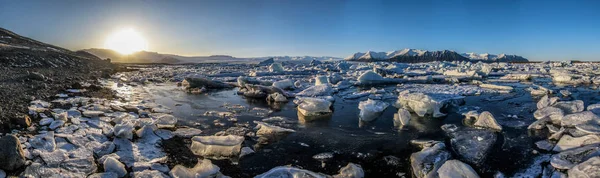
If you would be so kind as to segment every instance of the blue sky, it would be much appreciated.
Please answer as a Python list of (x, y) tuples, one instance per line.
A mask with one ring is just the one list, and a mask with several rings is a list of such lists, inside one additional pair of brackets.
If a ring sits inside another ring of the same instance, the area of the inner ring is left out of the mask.
[(480, 1), (459, 0), (421, 1), (409, 1), (301, 0), (297, 1), (279, 0), (151, 1), (81, 1), (77, 0), (29, 1), (0, 0), (0, 26), (29, 37), (75, 50), (94, 47), (102, 47), (107, 36), (119, 29), (133, 27), (148, 40), (150, 51), (187, 55), (207, 55), (224, 54), (242, 57), (277, 55), (347, 56), (355, 52), (374, 51), (388, 51), (405, 48), (436, 50), (448, 49), (462, 52), (518, 54), (533, 60), (600, 60), (600, 1), (544, 1), (522, 0)]

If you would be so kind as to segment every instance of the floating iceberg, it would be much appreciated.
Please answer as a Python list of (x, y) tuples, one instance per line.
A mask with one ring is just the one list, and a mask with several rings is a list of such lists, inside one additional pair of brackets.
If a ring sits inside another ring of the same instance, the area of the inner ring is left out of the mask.
[(358, 108), (360, 109), (359, 118), (363, 121), (371, 121), (377, 118), (389, 105), (388, 103), (382, 101), (369, 99), (366, 101), (361, 101), (359, 104)]
[(398, 99), (395, 106), (399, 108), (404, 108), (408, 110), (417, 114), (418, 116), (423, 117), (426, 115), (431, 115), (434, 117), (441, 117), (446, 115), (442, 113), (441, 114), (440, 109), (448, 104), (453, 102), (453, 100), (461, 100), (465, 97), (460, 96), (448, 95), (440, 95), (436, 98), (432, 97), (437, 95), (427, 95), (423, 93), (411, 93), (407, 91), (404, 91), (399, 94)]
[(310, 121), (331, 115), (332, 113), (331, 109), (330, 108), (332, 103), (324, 99), (314, 98), (303, 98), (301, 102), (297, 107), (299, 118), (305, 121)]
[(242, 136), (229, 135), (227, 136), (196, 136), (192, 137), (192, 144), (190, 148), (193, 153), (200, 156), (217, 158), (218, 159), (222, 158), (235, 157), (239, 155), (241, 149), (241, 145), (244, 140)]

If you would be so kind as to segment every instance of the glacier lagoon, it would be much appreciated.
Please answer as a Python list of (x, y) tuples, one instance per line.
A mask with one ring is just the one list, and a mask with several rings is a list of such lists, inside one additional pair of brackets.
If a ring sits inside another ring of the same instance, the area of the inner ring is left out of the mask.
[[(359, 63), (339, 61), (285, 62), (281, 65), (262, 64), (127, 65), (131, 71), (114, 74), (110, 79), (102, 79), (103, 84), (115, 91), (118, 99), (107, 99), (78, 97), (76, 92), (64, 93), (52, 101), (31, 102), (30, 113), (51, 122), (37, 124), (32, 133), (20, 134), (27, 158), (33, 162), (23, 174), (60, 171), (74, 175), (100, 175), (98, 166), (104, 166), (105, 174), (121, 173), (120, 166), (124, 167), (127, 174), (167, 176), (200, 175), (242, 177), (266, 177), (280, 175), (295, 175), (354, 177), (416, 177), (453, 175), (452, 167), (460, 167), (464, 171), (482, 177), (501, 176), (530, 176), (586, 174), (578, 167), (584, 167), (593, 156), (598, 154), (598, 118), (594, 109), (600, 99), (597, 95), (596, 64), (556, 62), (511, 64), (507, 63), (437, 62), (414, 64), (378, 62), (374, 63)], [(83, 161), (86, 168), (69, 169), (68, 163), (80, 160), (93, 154), (92, 160)], [(361, 107), (368, 119), (361, 118), (360, 103), (369, 100), (384, 104), (374, 104)], [(404, 121), (396, 122), (400, 116), (399, 107), (409, 112), (410, 116), (403, 114)], [(29, 135), (39, 138), (53, 137), (54, 145), (46, 139), (26, 139)], [(557, 107), (561, 114), (544, 112)], [(67, 158), (51, 165), (52, 159)], [(564, 159), (570, 156), (580, 156), (578, 160)], [(585, 148), (584, 155), (574, 152)]]

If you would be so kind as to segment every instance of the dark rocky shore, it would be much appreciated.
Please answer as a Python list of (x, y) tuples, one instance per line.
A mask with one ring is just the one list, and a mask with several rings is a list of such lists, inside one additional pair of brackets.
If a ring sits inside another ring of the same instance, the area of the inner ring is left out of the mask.
[[(31, 122), (27, 115), (29, 102), (35, 99), (46, 99), (54, 97), (58, 93), (63, 93), (65, 89), (81, 89), (86, 88), (86, 95), (107, 94), (102, 88), (96, 86), (95, 79), (108, 76), (113, 72), (113, 66), (110, 61), (102, 60), (85, 52), (75, 52), (18, 35), (0, 27), (0, 132), (6, 132), (12, 129), (26, 127)], [(87, 83), (91, 85), (81, 85)]]

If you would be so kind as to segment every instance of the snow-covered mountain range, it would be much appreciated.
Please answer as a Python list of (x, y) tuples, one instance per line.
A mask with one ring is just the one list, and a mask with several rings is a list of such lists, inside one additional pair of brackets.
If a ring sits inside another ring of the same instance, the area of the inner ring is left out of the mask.
[(384, 61), (407, 62), (420, 62), (443, 61), (459, 61), (470, 60), (474, 61), (495, 62), (524, 62), (529, 61), (521, 56), (513, 55), (508, 55), (504, 54), (496, 55), (486, 54), (466, 53), (460, 54), (453, 51), (448, 50), (436, 51), (430, 51), (415, 49), (411, 49), (407, 48), (405, 49), (387, 52), (380, 52), (368, 51), (364, 53), (361, 52), (355, 53), (345, 58), (345, 60), (354, 61)]
[(527, 59), (522, 57), (522, 56), (513, 55), (501, 54), (496, 55), (487, 53), (479, 54), (471, 52), (472, 53), (462, 53), (461, 55), (468, 58), (472, 60), (492, 61), (498, 61), (505, 62), (503, 61), (520, 62), (524, 62), (528, 61)]
[(191, 63), (212, 63), (225, 62), (234, 63), (257, 62), (272, 58), (276, 61), (297, 61), (328, 60), (343, 60), (340, 58), (324, 56), (319, 57), (309, 56), (278, 56), (256, 57), (243, 58), (226, 55), (197, 56), (183, 56), (171, 54), (163, 54), (155, 52), (143, 51), (138, 52), (128, 55), (123, 55), (115, 51), (108, 49), (90, 48), (92, 49), (87, 49), (81, 50), (92, 54), (100, 58), (105, 59), (110, 58), (112, 62), (125, 63), (166, 63), (170, 64)]

